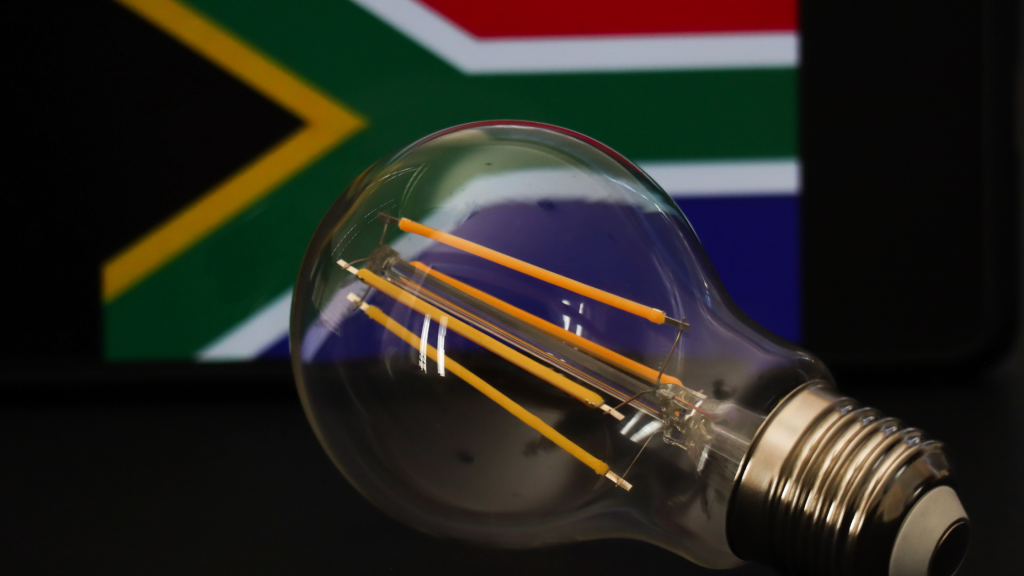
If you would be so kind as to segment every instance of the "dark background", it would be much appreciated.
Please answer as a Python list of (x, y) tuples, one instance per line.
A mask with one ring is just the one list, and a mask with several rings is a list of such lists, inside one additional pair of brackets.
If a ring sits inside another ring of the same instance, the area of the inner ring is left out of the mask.
[[(961, 495), (975, 528), (964, 574), (999, 574), (1019, 571), (1023, 538), (1024, 351), (1017, 321), (1020, 205), (1011, 142), (1024, 128), (1010, 111), (1020, 99), (1011, 67), (1020, 49), (1011, 30), (1021, 17), (1012, 3), (959, 2), (925, 6), (805, 5), (802, 10), (802, 133), (806, 346), (827, 360), (844, 391), (942, 438), (959, 473)], [(66, 318), (65, 329), (33, 334), (35, 311), (13, 294), (4, 313), (4, 345), (23, 352), (23, 361), (0, 388), (0, 571), (7, 573), (393, 573), (414, 572), (541, 574), (706, 573), (665, 551), (632, 541), (588, 542), (538, 550), (498, 551), (433, 539), (394, 522), (363, 501), (328, 462), (305, 420), (290, 378), (280, 368), (210, 369), (202, 373), (180, 366), (102, 371), (80, 362), (97, 352), (73, 328), (86, 318)], [(73, 238), (87, 218), (111, 210), (139, 210), (139, 220), (127, 228), (101, 231), (112, 246), (148, 225), (144, 209), (109, 191), (146, 163), (146, 146), (127, 145), (143, 137), (166, 138), (131, 93), (117, 109), (98, 107), (95, 58), (123, 58), (130, 70), (132, 54), (103, 53), (105, 38), (132, 32), (83, 26), (109, 4), (60, 2), (7, 12), (6, 24), (18, 23), (15, 38), (46, 38), (11, 51), (15, 74), (8, 93), (17, 104), (5, 120), (17, 130), (40, 117), (6, 174), (4, 210), (28, 214), (22, 227), (4, 226), (0, 242), (14, 246), (55, 234)], [(202, 63), (182, 63), (179, 54), (158, 39), (140, 38), (154, 54), (166, 53), (166, 67), (185, 66), (197, 86), (211, 87), (247, 108), (235, 118), (198, 97), (179, 129), (210, 135), (208, 150), (184, 146), (179, 168), (166, 178), (193, 178), (197, 193), (244, 162), (252, 152), (220, 145), (212, 134), (243, 135), (255, 148), (294, 128), (294, 122), (218, 75), (203, 76)], [(24, 343), (41, 336), (71, 352), (59, 371)], [(57, 290), (59, 277), (36, 276), (18, 286), (24, 295)], [(6, 262), (9, 271), (31, 266), (38, 252), (22, 251), (24, 262)], [(63, 217), (46, 207), (71, 202), (79, 217)], [(111, 159), (96, 172), (82, 169), (99, 156)], [(99, 294), (79, 295), (92, 311)], [(264, 114), (260, 127), (237, 120)], [(140, 84), (140, 90), (171, 90), (170, 86)], [(771, 573), (752, 565), (735, 573)], [(72, 90), (86, 93), (78, 100), (60, 97)], [(17, 196), (26, 187), (51, 193)], [(196, 92), (178, 87), (182, 99)]]
[(943, 2), (927, 7), (903, 2), (878, 10), (806, 2), (802, 11), (801, 159), (803, 163), (804, 344), (835, 368), (942, 370), (979, 367), (1003, 354), (1014, 330), (1014, 304), (1017, 294), (1013, 236), (1020, 206), (1013, 165), (1013, 86), (1015, 5), (1010, 2)]

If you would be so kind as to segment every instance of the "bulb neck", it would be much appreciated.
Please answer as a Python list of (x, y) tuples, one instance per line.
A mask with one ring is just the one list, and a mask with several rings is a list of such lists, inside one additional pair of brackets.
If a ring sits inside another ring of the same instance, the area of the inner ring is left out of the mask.
[[(788, 574), (829, 575), (950, 576), (955, 572), (966, 551), (965, 527), (968, 521), (952, 488), (950, 469), (940, 443), (926, 438), (922, 432), (840, 395), (829, 382), (811, 382), (795, 390), (778, 405), (758, 431), (739, 471), (728, 509), (727, 530), (730, 547), (738, 557), (771, 565)], [(946, 535), (951, 529), (959, 534), (955, 539)]]

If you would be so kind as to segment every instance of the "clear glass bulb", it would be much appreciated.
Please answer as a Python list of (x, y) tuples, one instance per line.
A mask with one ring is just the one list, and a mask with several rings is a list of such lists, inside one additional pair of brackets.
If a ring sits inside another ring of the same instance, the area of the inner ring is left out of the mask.
[(293, 302), (291, 336), (293, 364), (304, 408), (324, 448), (351, 483), (389, 515), (427, 532), (492, 545), (521, 547), (584, 539), (627, 537), (655, 543), (704, 566), (723, 568), (741, 564), (726, 534), (729, 503), (754, 436), (783, 397), (810, 381), (831, 381), (827, 368), (808, 352), (763, 330), (730, 300), (690, 225), (673, 200), (640, 169), (606, 146), (568, 130), (535, 123), (503, 121), (463, 125), (430, 135), (371, 166), (340, 196), (315, 233), (302, 266)]

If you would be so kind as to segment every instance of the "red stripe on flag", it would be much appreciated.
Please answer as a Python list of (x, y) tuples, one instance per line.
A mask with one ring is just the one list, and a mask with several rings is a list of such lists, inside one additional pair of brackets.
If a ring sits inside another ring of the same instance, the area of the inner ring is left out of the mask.
[(797, 25), (797, 0), (505, 0), (419, 0), (478, 38), (659, 34), (672, 33), (690, 33), (794, 31)]

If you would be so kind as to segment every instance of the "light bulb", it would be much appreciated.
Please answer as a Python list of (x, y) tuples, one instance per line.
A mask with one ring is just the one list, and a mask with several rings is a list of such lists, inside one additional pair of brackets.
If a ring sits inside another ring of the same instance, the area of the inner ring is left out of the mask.
[(502, 121), (462, 125), (427, 136), (370, 167), (339, 197), (315, 232), (300, 270), (292, 308), (291, 349), (298, 389), (313, 429), (334, 463), (362, 494), (395, 518), (427, 532), (496, 546), (521, 547), (619, 536), (647, 541), (707, 567), (726, 568), (754, 559), (797, 574), (952, 574), (966, 548), (967, 519), (953, 489), (942, 445), (837, 393), (825, 366), (808, 352), (765, 331), (740, 311), (727, 295), (688, 221), (670, 197), (637, 167), (605, 145), (568, 130), (537, 123)]

